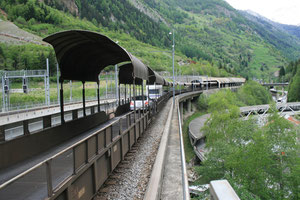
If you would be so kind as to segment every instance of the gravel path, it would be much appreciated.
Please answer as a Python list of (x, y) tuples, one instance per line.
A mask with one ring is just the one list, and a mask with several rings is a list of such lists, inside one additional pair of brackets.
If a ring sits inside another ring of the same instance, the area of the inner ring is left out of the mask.
[(149, 127), (144, 134), (133, 147), (126, 155), (124, 161), (121, 162), (108, 179), (100, 189), (94, 200), (103, 200), (116, 199), (120, 200), (137, 199), (143, 199), (151, 173), (158, 149), (160, 142), (165, 123), (166, 123), (170, 103), (168, 102), (165, 107), (161, 110), (159, 114), (154, 117), (152, 122)]

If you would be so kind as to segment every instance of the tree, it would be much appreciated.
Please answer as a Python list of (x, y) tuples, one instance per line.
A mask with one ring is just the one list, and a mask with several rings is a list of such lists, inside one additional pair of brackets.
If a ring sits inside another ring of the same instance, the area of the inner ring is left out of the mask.
[(12, 66), (14, 70), (17, 70), (19, 61), (19, 57), (17, 53), (18, 52), (13, 52), (12, 57)]
[(297, 72), (294, 76), (290, 82), (288, 92), (288, 101), (291, 102), (300, 101), (300, 69), (299, 66)]
[(49, 61), (49, 67), (50, 75), (54, 75), (56, 72), (56, 63), (57, 63), (55, 55), (53, 50), (50, 50), (48, 57)]
[(39, 55), (38, 64), (38, 66), (35, 66), (35, 69), (45, 69), (46, 67), (45, 68), (46, 64), (46, 58), (43, 52)]
[(237, 188), (238, 195), (244, 197), (241, 199), (299, 199), (300, 168), (299, 147), (296, 132), (292, 125), (283, 118), (278, 115), (274, 105), (265, 125), (260, 127), (254, 118), (246, 120), (240, 118), (238, 108), (233, 104), (236, 104), (236, 98), (229, 92), (222, 91), (210, 96), (208, 104), (211, 116), (203, 129), (206, 136), (206, 147), (210, 150), (206, 155), (207, 160), (202, 163), (202, 166), (197, 169), (202, 177), (202, 181), (207, 182), (213, 180), (226, 178)]
[(279, 75), (281, 77), (285, 76), (286, 72), (285, 74), (285, 69), (282, 65), (280, 68)]

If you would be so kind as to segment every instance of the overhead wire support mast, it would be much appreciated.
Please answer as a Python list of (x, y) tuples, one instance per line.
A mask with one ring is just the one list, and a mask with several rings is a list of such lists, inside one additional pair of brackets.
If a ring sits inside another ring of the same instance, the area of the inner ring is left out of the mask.
[(174, 31), (174, 29), (171, 30), (173, 31), (168, 34), (172, 35), (171, 34), (173, 35), (173, 39), (172, 52), (172, 62), (173, 78), (173, 105), (175, 105), (175, 81), (174, 66), (174, 59), (175, 47), (174, 34), (175, 36)]

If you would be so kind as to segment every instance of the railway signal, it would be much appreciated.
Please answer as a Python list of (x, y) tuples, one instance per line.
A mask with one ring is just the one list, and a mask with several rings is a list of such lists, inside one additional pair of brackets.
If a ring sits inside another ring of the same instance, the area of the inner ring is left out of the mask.
[(23, 77), (23, 81), (22, 82), (23, 84), (22, 85), (23, 91), (26, 95), (28, 92), (28, 88), (27, 81), (25, 77)]

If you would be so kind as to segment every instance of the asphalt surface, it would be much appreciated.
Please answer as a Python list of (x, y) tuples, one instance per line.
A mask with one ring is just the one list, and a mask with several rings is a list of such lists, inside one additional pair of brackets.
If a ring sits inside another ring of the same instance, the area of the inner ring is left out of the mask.
[(191, 121), (189, 125), (189, 130), (193, 135), (195, 138), (199, 139), (203, 137), (203, 131), (202, 133), (201, 129), (205, 124), (206, 120), (210, 117), (210, 114), (206, 114)]
[[(5, 140), (11, 140), (15, 138), (24, 134), (23, 131), (23, 125), (20, 125), (20, 122), (18, 126), (17, 124), (15, 127), (5, 129)], [(28, 127), (29, 131), (31, 134), (35, 133), (35, 132), (43, 129), (43, 123), (42, 118), (39, 119), (41, 120), (31, 122), (29, 121)], [(56, 115), (55, 112), (52, 111), (52, 112), (54, 116), (51, 117), (51, 126), (61, 125), (61, 118), (58, 112)], [(72, 119), (72, 113), (69, 113), (64, 115), (65, 121), (71, 121)], [(83, 116), (83, 112), (84, 111), (80, 110), (78, 112), (78, 118), (84, 117)], [(90, 109), (86, 109), (86, 114), (89, 115), (91, 114), (91, 110)], [(105, 110), (105, 106), (101, 106), (101, 110)], [(42, 114), (38, 116), (41, 117), (44, 116)], [(56, 108), (52, 109), (55, 110), (57, 109)], [(36, 116), (37, 118), (37, 115), (35, 115)]]

